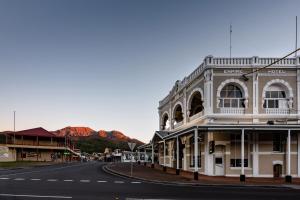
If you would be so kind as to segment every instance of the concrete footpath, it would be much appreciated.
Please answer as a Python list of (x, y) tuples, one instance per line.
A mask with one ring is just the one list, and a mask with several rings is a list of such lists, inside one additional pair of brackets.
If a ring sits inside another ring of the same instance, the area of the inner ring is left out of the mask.
[[(164, 172), (162, 167), (158, 165), (155, 165), (155, 168), (151, 168), (150, 165), (144, 166), (144, 164), (133, 163), (133, 171), (132, 178), (152, 182), (171, 184), (190, 185), (207, 185), (242, 186), (253, 186), (276, 187), (288, 187), (296, 189), (300, 189), (300, 178), (293, 178), (293, 183), (289, 184), (285, 183), (285, 178), (256, 178), (246, 177), (246, 182), (240, 182), (239, 177), (223, 177), (199, 175), (199, 180), (193, 180), (193, 173), (185, 171), (181, 171), (180, 175), (176, 175), (176, 171), (171, 168), (167, 168), (167, 172)], [(131, 177), (130, 168), (130, 163), (110, 163), (104, 167), (104, 170), (113, 174), (127, 177)]]

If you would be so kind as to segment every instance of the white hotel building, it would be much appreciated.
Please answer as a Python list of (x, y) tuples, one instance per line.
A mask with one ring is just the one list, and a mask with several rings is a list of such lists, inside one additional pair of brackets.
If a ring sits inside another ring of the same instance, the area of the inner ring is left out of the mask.
[[(289, 183), (293, 177), (300, 177), (300, 57), (286, 58), (267, 68), (254, 71), (275, 62), (279, 58), (261, 58), (256, 56), (247, 58), (219, 58), (211, 56), (207, 56), (201, 65), (181, 81), (177, 81), (167, 96), (158, 104), (160, 130), (156, 131), (148, 147), (152, 147), (152, 163), (176, 169), (177, 175), (182, 170), (194, 172), (194, 177), (198, 180), (198, 174), (213, 176), (240, 176), (242, 182), (247, 177), (285, 177)], [(242, 74), (247, 74), (247, 79), (243, 78)], [(143, 150), (144, 146), (139, 149)]]

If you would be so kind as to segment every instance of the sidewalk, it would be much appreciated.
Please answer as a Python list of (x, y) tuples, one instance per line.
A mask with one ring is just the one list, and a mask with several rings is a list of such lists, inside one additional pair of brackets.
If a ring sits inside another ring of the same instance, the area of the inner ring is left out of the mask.
[[(199, 181), (193, 179), (193, 172), (181, 171), (180, 175), (176, 175), (175, 169), (167, 168), (167, 172), (163, 172), (163, 170), (161, 166), (156, 165), (154, 169), (149, 166), (144, 166), (143, 164), (139, 165), (135, 162), (133, 165), (133, 177), (138, 179), (151, 181), (155, 182), (172, 183), (178, 184), (178, 183), (182, 184), (201, 185), (219, 185), (252, 186), (274, 186), (272, 187), (281, 186), (293, 186), (297, 189), (300, 189), (300, 178), (293, 178), (293, 183), (289, 184), (285, 183), (285, 178), (256, 178), (246, 177), (246, 182), (240, 182), (239, 177), (222, 177), (199, 175)], [(130, 163), (111, 163), (106, 166), (107, 170), (113, 173), (130, 177)]]

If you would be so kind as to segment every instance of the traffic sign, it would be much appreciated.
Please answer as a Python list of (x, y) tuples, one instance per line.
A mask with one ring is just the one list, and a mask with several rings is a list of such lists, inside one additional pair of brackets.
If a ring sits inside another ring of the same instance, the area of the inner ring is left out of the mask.
[(136, 145), (136, 143), (132, 143), (128, 142), (128, 145), (131, 151), (133, 151), (133, 150)]

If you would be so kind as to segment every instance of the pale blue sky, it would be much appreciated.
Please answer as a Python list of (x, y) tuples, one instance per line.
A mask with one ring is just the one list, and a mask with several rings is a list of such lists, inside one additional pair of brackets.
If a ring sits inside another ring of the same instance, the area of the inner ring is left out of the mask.
[(79, 1), (55, 0), (43, 1), (19, 0), (0, 0), (0, 131), (13, 129), (13, 110), (17, 111), (17, 130), (41, 126), (49, 130), (54, 130), (67, 126), (88, 126), (94, 129), (119, 130), (132, 137), (148, 142), (154, 131), (158, 129), (158, 101), (165, 97), (177, 79), (181, 79), (195, 69), (207, 55), (222, 56), (229, 56), (229, 23), (233, 25), (232, 56), (281, 56), (295, 48), (295, 15), (300, 16), (300, 1), (280, 1), (272, 0), (244, 1), (240, 0), (229, 1), (156, 0), (135, 0)]

